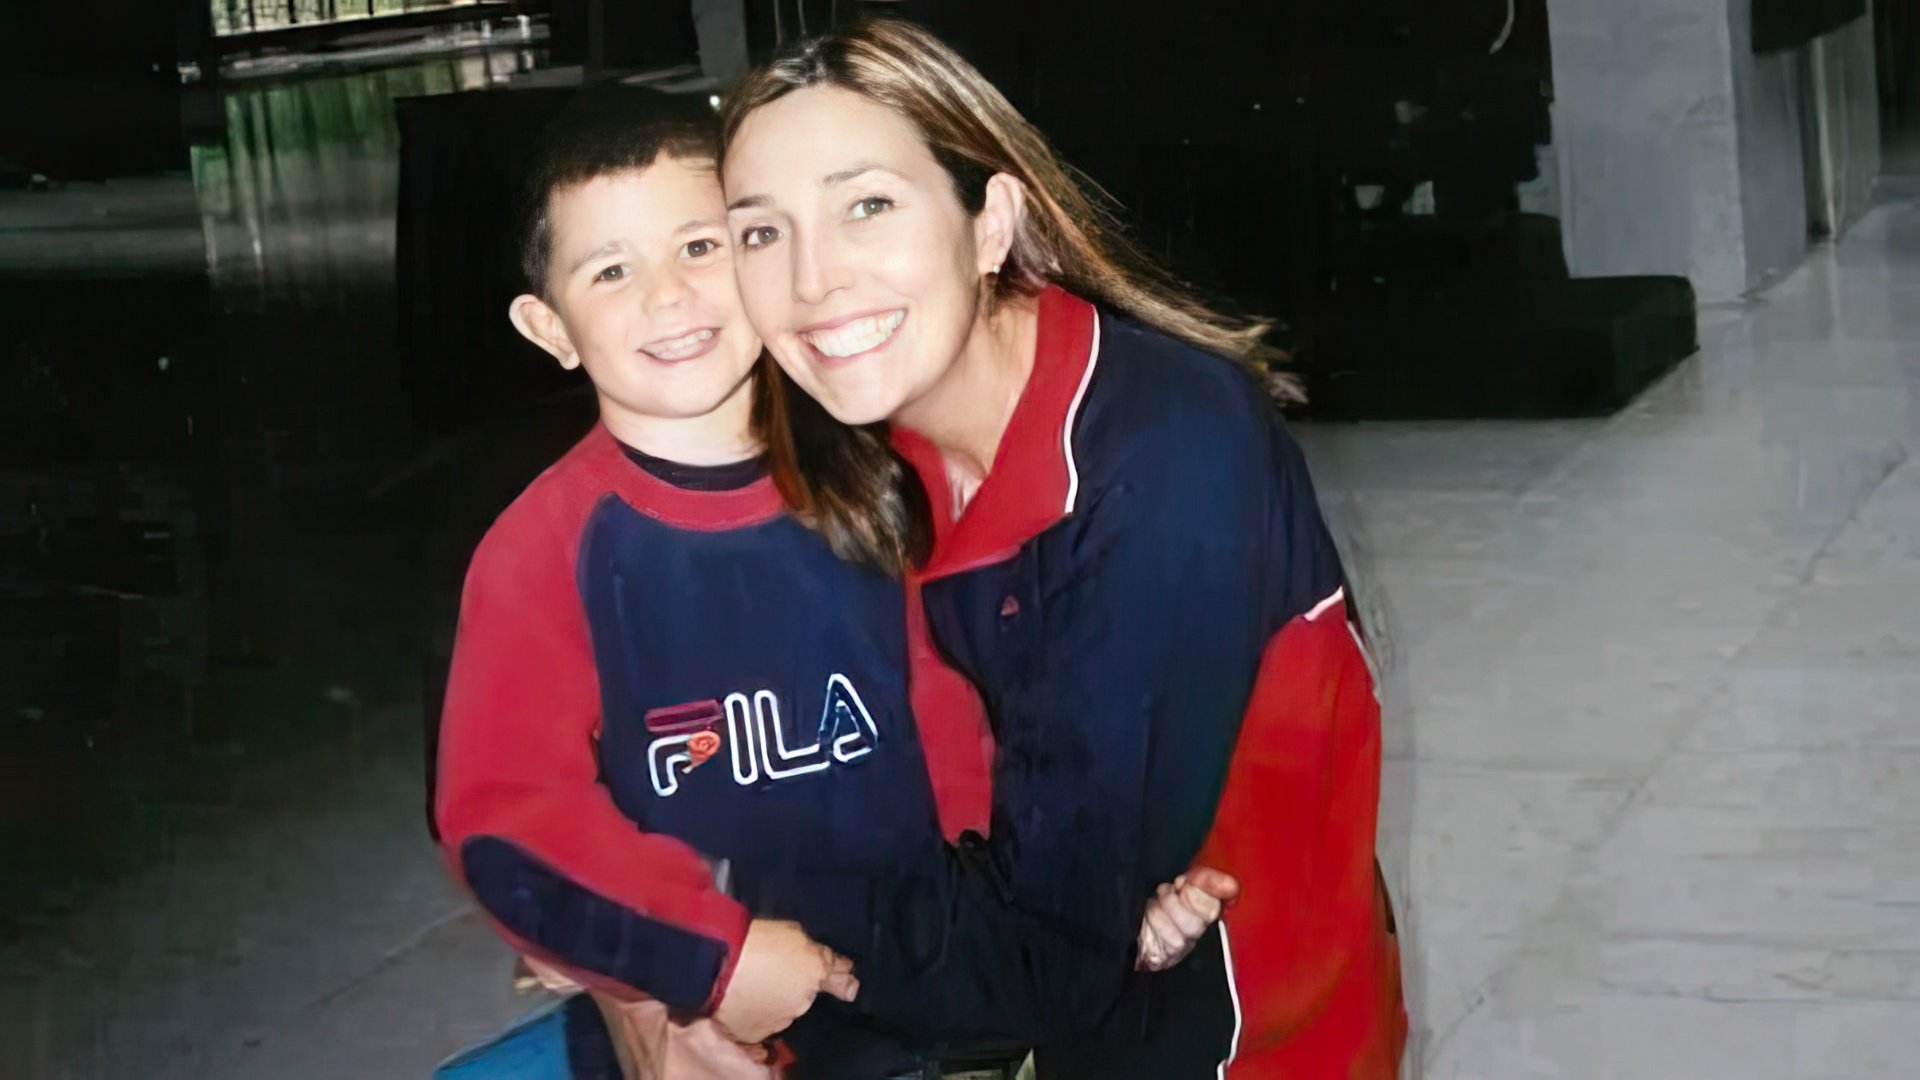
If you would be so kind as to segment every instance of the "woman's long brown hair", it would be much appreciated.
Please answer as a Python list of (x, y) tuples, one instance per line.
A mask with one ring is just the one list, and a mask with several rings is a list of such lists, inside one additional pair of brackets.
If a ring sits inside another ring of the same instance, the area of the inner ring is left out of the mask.
[(870, 565), (899, 578), (925, 560), (932, 541), (928, 498), (912, 469), (892, 448), (882, 426), (852, 427), (834, 420), (816, 401), (793, 385), (779, 366), (763, 354), (756, 370), (751, 422), (753, 433), (765, 449), (770, 474), (790, 512), (824, 537), (835, 554), (848, 561)]
[(1050, 283), (1200, 347), (1239, 360), (1264, 378), (1280, 398), (1299, 398), (1297, 384), (1270, 371), (1269, 362), (1279, 354), (1264, 344), (1267, 322), (1232, 318), (1210, 307), (1134, 247), (1122, 234), (1105, 200), (1082, 185), (1045, 139), (984, 76), (930, 32), (897, 18), (867, 17), (831, 34), (802, 43), (797, 50), (748, 75), (729, 98), (722, 113), (723, 155), (749, 113), (798, 89), (826, 85), (853, 91), (889, 108), (914, 125), (951, 178), (963, 206), (972, 215), (983, 209), (987, 183), (995, 173), (1010, 175), (1026, 188), (1026, 209), (1010, 252), (992, 285), (992, 300), (1033, 295)]

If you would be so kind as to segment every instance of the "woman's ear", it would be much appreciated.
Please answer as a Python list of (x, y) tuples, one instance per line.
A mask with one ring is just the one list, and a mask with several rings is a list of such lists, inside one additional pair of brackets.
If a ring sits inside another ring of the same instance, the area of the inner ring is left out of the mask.
[(520, 294), (509, 305), (509, 319), (521, 335), (553, 356), (564, 369), (572, 370), (580, 366), (580, 358), (572, 344), (560, 315), (545, 301), (535, 294)]
[(987, 181), (983, 208), (974, 218), (975, 241), (978, 263), (977, 272), (983, 274), (999, 272), (1013, 245), (1025, 213), (1025, 187), (1017, 178), (1005, 173), (997, 173)]

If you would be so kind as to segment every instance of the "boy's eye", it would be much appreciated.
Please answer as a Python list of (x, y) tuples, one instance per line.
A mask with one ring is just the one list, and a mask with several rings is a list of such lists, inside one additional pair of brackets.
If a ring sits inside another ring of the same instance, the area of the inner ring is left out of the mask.
[(870, 196), (857, 201), (850, 210), (850, 216), (855, 219), (862, 219), (871, 217), (892, 208), (894, 201), (888, 198), (879, 196)]
[(719, 246), (717, 242), (711, 239), (699, 239), (690, 242), (684, 246), (683, 251), (689, 258), (700, 258), (713, 253)]
[(751, 226), (742, 232), (742, 246), (750, 248), (762, 247), (775, 241), (779, 235), (778, 231), (774, 227), (766, 225)]
[(623, 280), (627, 275), (627, 267), (623, 264), (617, 264), (607, 267), (596, 274), (594, 278), (595, 282)]

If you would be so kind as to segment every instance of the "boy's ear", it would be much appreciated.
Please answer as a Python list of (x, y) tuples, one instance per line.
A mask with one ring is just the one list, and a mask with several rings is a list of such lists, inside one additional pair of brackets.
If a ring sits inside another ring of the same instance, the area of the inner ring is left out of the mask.
[(509, 319), (521, 335), (553, 356), (564, 369), (571, 370), (579, 367), (580, 359), (570, 340), (563, 321), (555, 310), (539, 296), (532, 294), (520, 294), (509, 305)]

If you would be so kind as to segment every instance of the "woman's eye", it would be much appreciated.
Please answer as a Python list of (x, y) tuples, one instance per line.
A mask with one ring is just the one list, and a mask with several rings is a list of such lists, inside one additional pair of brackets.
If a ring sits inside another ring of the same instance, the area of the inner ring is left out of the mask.
[(700, 258), (712, 253), (718, 249), (718, 243), (710, 239), (700, 239), (689, 242), (683, 249), (685, 254), (691, 258)]
[(850, 216), (855, 219), (861, 219), (868, 218), (885, 211), (894, 205), (893, 200), (885, 197), (874, 196), (864, 198), (856, 202), (851, 209)]
[(771, 226), (762, 225), (750, 227), (742, 233), (742, 246), (749, 248), (763, 247), (777, 239), (779, 234), (775, 228)]
[(596, 274), (594, 280), (598, 282), (606, 281), (608, 282), (622, 280), (628, 275), (627, 267), (623, 264), (615, 264), (604, 269)]

